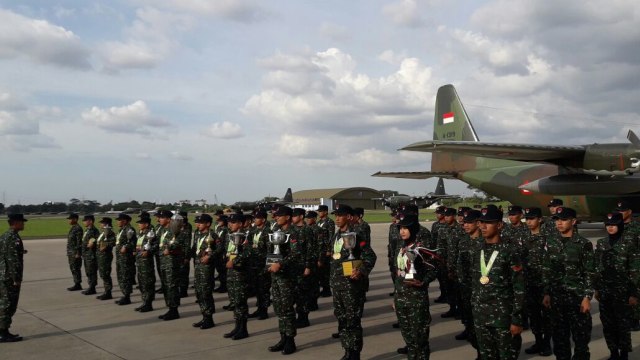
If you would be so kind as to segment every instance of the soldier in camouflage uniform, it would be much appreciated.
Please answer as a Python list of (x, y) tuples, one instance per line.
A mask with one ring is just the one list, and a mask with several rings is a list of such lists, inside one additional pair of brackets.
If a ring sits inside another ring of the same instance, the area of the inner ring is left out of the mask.
[[(394, 209), (390, 215), (392, 220), (391, 224), (389, 225), (388, 240), (387, 253), (388, 261), (388, 265), (393, 285), (395, 281), (397, 274), (396, 249), (397, 249), (401, 241), (397, 224), (398, 220), (397, 215), (399, 214)], [(395, 285), (394, 287), (394, 291), (389, 294), (391, 296), (395, 296)]]
[(328, 297), (332, 296), (330, 285), (330, 255), (329, 242), (335, 230), (335, 224), (333, 220), (328, 217), (328, 205), (319, 205), (316, 211), (319, 218), (316, 224), (325, 231), (325, 242), (321, 246), (321, 254), (318, 261), (318, 274), (320, 286), (322, 286), (322, 290), (319, 295), (322, 297)]
[(396, 293), (394, 301), (396, 313), (400, 323), (400, 327), (403, 338), (407, 346), (408, 359), (429, 359), (430, 355), (429, 340), (429, 327), (431, 320), (429, 309), (428, 291), (429, 283), (436, 279), (437, 275), (436, 266), (428, 262), (427, 254), (416, 254), (419, 248), (423, 248), (426, 244), (420, 243), (416, 237), (420, 227), (418, 216), (411, 214), (402, 217), (398, 223), (399, 232), (403, 245), (396, 258), (397, 275), (395, 281)]
[(198, 302), (203, 318), (198, 322), (192, 324), (193, 327), (197, 327), (204, 330), (215, 326), (213, 319), (213, 313), (215, 313), (215, 305), (213, 296), (214, 280), (214, 258), (217, 247), (220, 243), (218, 236), (211, 228), (213, 218), (207, 214), (203, 214), (195, 218), (196, 230), (191, 252), (193, 255), (194, 261), (195, 291)]
[[(633, 212), (631, 208), (631, 204), (626, 200), (622, 199), (618, 202), (616, 210), (622, 214), (626, 233), (639, 239), (640, 239), (640, 223), (633, 220)], [(632, 309), (631, 331), (640, 331), (640, 304), (631, 305)], [(635, 245), (640, 249), (640, 242)]]
[(82, 290), (81, 282), (82, 280), (81, 270), (82, 264), (82, 241), (83, 233), (82, 229), (78, 224), (79, 215), (71, 212), (67, 218), (70, 226), (67, 241), (67, 253), (68, 261), (73, 278), (74, 284), (72, 287), (67, 288), (68, 291), (75, 291)]
[(115, 302), (119, 305), (126, 305), (131, 304), (130, 296), (132, 292), (133, 284), (131, 280), (135, 275), (135, 260), (136, 232), (130, 224), (131, 218), (128, 214), (120, 213), (116, 219), (120, 229), (116, 236), (116, 270), (118, 283), (123, 295), (120, 299)]
[[(438, 206), (435, 211), (436, 219), (432, 224), (431, 229), (432, 241), (429, 247), (432, 248), (438, 248), (439, 242), (438, 236), (441, 228), (446, 226), (444, 218), (444, 212), (447, 208), (444, 206)], [(445, 266), (438, 266), (438, 278), (440, 292), (440, 296), (433, 301), (436, 303), (447, 303), (447, 292), (446, 283), (448, 276)]]
[[(333, 212), (336, 219), (337, 230), (332, 239), (330, 247), (332, 251), (331, 272), (331, 285), (333, 292), (334, 313), (338, 321), (339, 338), (345, 351), (344, 359), (351, 360), (358, 360), (363, 346), (363, 339), (361, 321), (365, 298), (365, 284), (363, 278), (368, 276), (374, 267), (377, 258), (375, 253), (366, 241), (366, 236), (359, 233), (356, 234), (355, 248), (350, 251), (345, 248), (342, 234), (353, 231), (350, 222), (350, 217), (354, 216), (353, 209), (347, 205), (342, 205)], [(351, 254), (363, 264), (358, 268), (353, 269), (351, 275), (343, 273), (343, 263), (347, 261)]]
[(227, 275), (226, 262), (224, 258), (225, 252), (227, 247), (228, 233), (228, 215), (221, 215), (217, 221), (218, 225), (216, 231), (218, 238), (220, 241), (220, 247), (221, 251), (214, 256), (214, 266), (217, 273), (217, 277), (221, 285), (213, 291), (220, 293), (224, 293), (227, 292)]
[[(304, 261), (306, 252), (298, 238), (298, 233), (291, 224), (292, 209), (287, 206), (280, 206), (277, 210), (272, 213), (275, 219), (275, 232), (280, 231), (289, 235), (289, 242), (279, 247), (281, 252), (282, 258), (281, 262), (272, 264), (269, 268), (272, 278), (272, 294), (275, 313), (278, 316), (279, 330), (281, 337), (279, 342), (267, 349), (272, 352), (280, 351), (284, 354), (290, 354), (296, 351), (296, 347), (294, 339), (297, 333), (295, 322), (296, 318), (294, 309), (294, 305), (297, 297), (297, 280), (304, 269)], [(275, 246), (269, 245), (269, 253), (273, 253)]]
[[(456, 273), (460, 287), (461, 303), (461, 319), (464, 326), (464, 331), (460, 334), (456, 335), (456, 340), (467, 340), (476, 349), (478, 349), (473, 317), (472, 298), (473, 278), (473, 258), (477, 248), (482, 244), (483, 240), (481, 236), (480, 223), (481, 212), (477, 210), (468, 210), (463, 217), (463, 227), (465, 234), (460, 240), (458, 246), (458, 257), (456, 265)], [(480, 356), (479, 349), (478, 351), (478, 360)]]
[(83, 218), (83, 224), (85, 228), (82, 241), (82, 254), (84, 266), (89, 288), (83, 291), (82, 294), (87, 295), (91, 295), (96, 294), (97, 278), (97, 272), (96, 241), (100, 234), (98, 229), (94, 225), (95, 219), (93, 215), (85, 215)]
[(313, 236), (312, 230), (305, 224), (304, 220), (305, 210), (301, 208), (294, 208), (292, 211), (292, 227), (297, 233), (298, 243), (304, 250), (304, 266), (303, 270), (299, 275), (297, 281), (297, 296), (295, 309), (297, 314), (296, 324), (296, 328), (302, 328), (310, 326), (308, 315), (310, 311), (310, 305), (312, 288), (317, 281), (314, 275), (317, 262), (317, 252), (318, 246), (316, 240)]
[(521, 206), (516, 205), (512, 205), (508, 207), (508, 213), (507, 213), (509, 222), (505, 225), (502, 231), (501, 236), (504, 242), (508, 242), (517, 247), (517, 249), (521, 249), (522, 245), (522, 238), (529, 233), (528, 229), (522, 221), (523, 214), (523, 210)]
[(149, 214), (143, 213), (137, 222), (139, 229), (139, 233), (136, 242), (136, 261), (138, 282), (141, 293), (142, 305), (134, 309), (140, 312), (148, 312), (153, 310), (152, 303), (155, 298), (155, 283), (156, 281), (154, 263), (154, 256), (158, 251), (158, 243), (155, 232), (151, 226), (151, 220)]
[(599, 303), (603, 332), (607, 346), (611, 353), (611, 359), (629, 360), (628, 353), (632, 351), (630, 331), (631, 312), (630, 305), (638, 303), (638, 289), (631, 278), (634, 267), (638, 266), (638, 251), (636, 247), (637, 239), (632, 235), (626, 233), (622, 213), (611, 213), (605, 220), (605, 226), (608, 236), (597, 241), (595, 252), (595, 267), (593, 283), (595, 291), (594, 296)]
[(531, 330), (535, 337), (535, 343), (530, 347), (524, 350), (526, 354), (538, 354), (542, 356), (548, 356), (552, 355), (551, 343), (552, 326), (549, 310), (542, 306), (542, 302), (544, 295), (544, 288), (542, 280), (543, 263), (546, 252), (547, 243), (547, 239), (550, 235), (543, 232), (541, 227), (542, 219), (542, 212), (540, 208), (525, 208), (524, 213), (528, 230), (521, 239), (522, 244), (521, 255), (524, 268), (525, 281), (526, 307), (526, 314), (530, 321)]
[(9, 329), (12, 323), (12, 318), (16, 311), (20, 293), (21, 285), (23, 278), (24, 261), (23, 257), (26, 252), (24, 248), (22, 240), (19, 234), (24, 228), (25, 224), (28, 220), (24, 218), (23, 214), (10, 214), (8, 217), (9, 228), (4, 234), (0, 236), (0, 343), (21, 341), (22, 337), (17, 334), (10, 333)]
[(190, 261), (192, 257), (191, 251), (192, 247), (193, 227), (188, 221), (188, 214), (185, 210), (178, 213), (183, 217), (184, 224), (181, 232), (180, 233), (179, 240), (181, 243), (182, 249), (185, 249), (182, 254), (182, 258), (180, 266), (179, 285), (180, 297), (183, 298), (188, 297), (189, 278), (190, 270)]
[(166, 321), (174, 320), (180, 318), (179, 313), (177, 309), (180, 304), (179, 283), (179, 277), (180, 265), (183, 258), (182, 254), (183, 250), (178, 239), (179, 233), (175, 235), (169, 227), (172, 221), (178, 221), (172, 219), (173, 213), (168, 210), (161, 210), (158, 214), (160, 227), (156, 234), (159, 239), (159, 248), (161, 267), (161, 275), (164, 279), (164, 297), (166, 305), (169, 309), (167, 313), (159, 316), (159, 319)]
[[(233, 305), (235, 324), (234, 329), (228, 333), (223, 334), (225, 338), (231, 338), (235, 340), (243, 339), (249, 336), (247, 328), (248, 309), (247, 298), (248, 286), (250, 271), (250, 263), (252, 256), (252, 248), (250, 245), (247, 233), (243, 227), (244, 215), (237, 213), (229, 216), (228, 224), (229, 234), (229, 239), (227, 243), (226, 256), (227, 262), (225, 266), (227, 269), (228, 293), (230, 301)], [(231, 240), (237, 236), (240, 239), (238, 244)]]
[(457, 260), (458, 246), (459, 238), (463, 236), (464, 232), (456, 221), (457, 210), (453, 208), (446, 208), (444, 214), (445, 226), (439, 227), (438, 240), (439, 255), (444, 259), (444, 267), (446, 267), (447, 277), (445, 281), (447, 288), (446, 293), (448, 294), (447, 301), (450, 307), (449, 310), (441, 315), (442, 318), (447, 318), (459, 316), (458, 302), (459, 304), (458, 287), (455, 271), (455, 265)]
[(558, 237), (560, 235), (555, 224), (555, 220), (551, 217), (555, 214), (557, 208), (563, 206), (563, 199), (553, 198), (555, 199), (550, 200), (547, 206), (551, 215), (551, 216), (542, 218), (541, 229), (542, 232), (551, 236)]
[(113, 258), (113, 249), (116, 244), (116, 236), (112, 229), (112, 219), (104, 216), (100, 222), (101, 226), (101, 231), (96, 242), (97, 249), (96, 254), (97, 256), (98, 272), (103, 283), (104, 289), (104, 293), (96, 297), (98, 300), (108, 300), (112, 299), (112, 287), (113, 287), (111, 274)]
[[(164, 277), (162, 276), (161, 263), (160, 259), (162, 255), (159, 251), (155, 253), (155, 264), (158, 277), (161, 283), (161, 287), (156, 290), (156, 294), (164, 294), (165, 288)], [(163, 226), (160, 223), (160, 211), (157, 211), (154, 216), (155, 216), (157, 223), (154, 231), (156, 235), (161, 234)], [(157, 240), (159, 241), (159, 237)]]
[(266, 223), (267, 213), (263, 210), (258, 210), (255, 214), (255, 225), (251, 230), (249, 236), (253, 249), (252, 254), (252, 272), (255, 283), (257, 306), (257, 310), (249, 315), (249, 318), (258, 318), (258, 320), (264, 320), (268, 318), (268, 309), (270, 301), (271, 276), (265, 267), (266, 259), (269, 249), (269, 235), (271, 232)]
[(524, 277), (520, 260), (517, 254), (510, 245), (501, 240), (500, 233), (504, 224), (502, 220), (502, 212), (494, 208), (484, 208), (480, 218), (482, 236), (484, 240), (476, 249), (473, 255), (472, 276), (473, 289), (472, 293), (473, 315), (480, 355), (483, 360), (496, 359), (517, 359), (519, 354), (521, 345), (522, 319), (524, 308)]
[[(574, 209), (563, 207), (558, 207), (554, 216), (560, 237), (548, 237), (547, 242), (547, 250), (543, 266), (543, 276), (544, 292), (543, 305), (551, 310), (551, 314), (553, 325), (553, 341), (554, 353), (558, 360), (582, 360), (590, 358), (589, 345), (591, 336), (592, 322), (590, 311), (593, 292), (592, 282), (593, 268), (593, 246), (591, 242), (575, 232), (576, 214)], [(570, 338), (572, 338), (575, 346), (573, 358), (571, 354), (571, 345)]]
[(318, 310), (318, 299), (320, 295), (320, 290), (318, 274), (318, 266), (320, 263), (319, 259), (323, 256), (325, 245), (330, 238), (325, 230), (318, 226), (316, 222), (317, 218), (317, 212), (313, 211), (307, 211), (304, 217), (306, 225), (311, 231), (311, 236), (308, 251), (313, 253), (311, 261), (315, 259), (313, 266), (313, 270), (311, 274), (310, 285), (311, 289), (308, 295), (308, 302), (309, 310), (312, 311)]

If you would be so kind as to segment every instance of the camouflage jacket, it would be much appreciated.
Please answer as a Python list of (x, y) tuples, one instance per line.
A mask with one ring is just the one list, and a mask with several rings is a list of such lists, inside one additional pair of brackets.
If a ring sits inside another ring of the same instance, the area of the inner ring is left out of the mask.
[[(473, 256), (472, 275), (472, 295), (473, 317), (476, 326), (483, 326), (507, 328), (512, 324), (521, 326), (523, 321), (524, 299), (524, 277), (520, 260), (510, 245), (506, 243), (488, 244), (484, 242), (479, 244)], [(489, 262), (494, 250), (499, 252), (488, 274), (489, 283), (485, 285), (480, 282), (481, 275), (481, 254), (484, 250), (485, 261)]]
[[(227, 241), (227, 259), (232, 259), (232, 264), (233, 266), (232, 270), (244, 273), (250, 269), (252, 264), (251, 262), (253, 258), (253, 249), (251, 245), (250, 230), (243, 230), (238, 231), (245, 234), (244, 240), (236, 248), (235, 244), (230, 241), (231, 240)], [(233, 252), (234, 256), (230, 253)]]
[(4, 234), (0, 236), (0, 280), (4, 282), (15, 283), (22, 283), (23, 275), (24, 262), (23, 258), (24, 254), (24, 248), (22, 240), (18, 233), (12, 229), (8, 229)]
[(557, 229), (555, 222), (551, 217), (543, 217), (542, 219), (540, 231), (545, 234), (547, 234), (550, 236), (560, 236), (560, 234)]
[(396, 261), (397, 249), (402, 247), (401, 243), (402, 243), (399, 232), (399, 228), (397, 224), (391, 223), (389, 227), (388, 244), (388, 254), (389, 265), (392, 269), (396, 269)]
[(431, 237), (432, 237), (431, 241), (430, 248), (437, 248), (439, 244), (439, 242), (438, 235), (439, 237), (440, 228), (446, 226), (446, 224), (436, 221), (436, 222), (432, 223), (431, 230)]
[(510, 223), (506, 223), (501, 233), (501, 239), (505, 242), (509, 243), (515, 246), (520, 248), (523, 243), (523, 239), (529, 232), (529, 230), (525, 224), (521, 222), (519, 226), (515, 226)]
[(121, 228), (118, 232), (116, 236), (116, 251), (118, 255), (121, 249), (126, 248), (127, 253), (133, 253), (136, 246), (137, 238), (135, 231), (131, 225), (126, 225), (125, 227)]
[(318, 260), (322, 258), (326, 252), (326, 248), (328, 247), (328, 241), (327, 232), (316, 224), (307, 227), (311, 230), (311, 239), (310, 245), (314, 248), (310, 250), (315, 252), (315, 258), (316, 262), (314, 264), (314, 268)]
[(187, 260), (191, 259), (192, 255), (191, 251), (192, 241), (193, 234), (191, 229), (193, 229), (189, 223), (185, 223), (176, 237), (176, 241), (179, 242), (182, 251), (180, 255)]
[[(437, 275), (437, 271), (435, 267), (426, 263), (420, 256), (416, 256), (412, 264), (407, 254), (407, 251), (416, 249), (418, 247), (425, 247), (426, 244), (419, 242), (415, 242), (408, 246), (402, 246), (396, 257), (396, 262), (397, 276), (395, 280), (395, 288), (400, 297), (407, 293), (420, 292), (424, 292), (420, 297), (424, 301), (430, 283), (436, 279)], [(404, 277), (410, 270), (410, 265), (415, 270), (414, 279), (423, 282), (423, 286), (419, 288), (411, 286), (406, 286), (404, 283)]]
[(317, 264), (319, 249), (319, 245), (313, 231), (311, 227), (306, 225), (298, 226), (292, 225), (298, 233), (298, 240), (302, 245), (304, 249), (304, 268), (315, 269)]
[(168, 227), (159, 227), (156, 231), (156, 236), (158, 240), (159, 253), (161, 257), (164, 251), (168, 250), (170, 255), (175, 257), (181, 255), (183, 250), (182, 245)]
[[(94, 226), (89, 227), (91, 228), (86, 228), (83, 235), (82, 242), (82, 252), (84, 257), (88, 258), (95, 257), (96, 249), (96, 243), (97, 239), (100, 235), (99, 230)], [(95, 244), (91, 249), (89, 246), (90, 244)]]
[[(280, 252), (283, 257), (281, 263), (280, 271), (271, 275), (273, 276), (293, 280), (302, 275), (305, 265), (305, 261), (306, 249), (304, 240), (300, 238), (301, 234), (293, 225), (289, 225), (285, 231), (278, 227), (280, 231), (289, 234), (289, 242), (279, 246)], [(273, 253), (275, 249), (274, 244), (269, 244), (269, 253)]]
[(329, 239), (331, 238), (335, 231), (335, 223), (332, 219), (327, 216), (327, 217), (322, 219), (318, 219), (317, 224), (320, 227), (324, 230), (327, 234), (326, 238)]
[(158, 252), (158, 243), (155, 231), (151, 228), (146, 230), (140, 231), (136, 239), (136, 257), (142, 258), (142, 254), (146, 249), (147, 253), (147, 258), (150, 258)]
[[(332, 238), (330, 247), (332, 254), (330, 266), (330, 283), (332, 289), (341, 290), (345, 290), (354, 287), (360, 287), (364, 288), (365, 283), (361, 277), (359, 280), (352, 280), (343, 274), (343, 262), (347, 261), (351, 252), (345, 249), (341, 235), (343, 232), (338, 229)], [(356, 243), (355, 248), (351, 251), (355, 259), (363, 261), (360, 270), (364, 276), (368, 276), (373, 269), (377, 260), (377, 256), (371, 247), (366, 241), (366, 235), (357, 232), (356, 237)], [(353, 228), (349, 228), (347, 232), (353, 231)]]
[(619, 239), (612, 243), (608, 237), (604, 238), (598, 240), (595, 250), (595, 270), (593, 276), (593, 288), (598, 291), (601, 299), (607, 296), (621, 297), (625, 299), (631, 296), (638, 297), (638, 289), (632, 278), (633, 269), (640, 267), (640, 259), (638, 259), (638, 250), (636, 245), (637, 239), (631, 234), (627, 234), (625, 228), (625, 234)]
[(371, 230), (370, 226), (367, 222), (363, 220), (362, 222), (354, 225), (353, 227), (355, 232), (361, 233), (363, 235), (364, 241), (366, 241), (370, 246), (371, 242)]
[(269, 235), (271, 232), (269, 227), (265, 224), (262, 228), (254, 227), (251, 230), (249, 236), (253, 250), (253, 254), (252, 267), (255, 269), (262, 269), (265, 267), (267, 255), (269, 254)]
[(543, 266), (546, 254), (548, 235), (541, 230), (538, 234), (533, 234), (529, 229), (527, 232), (522, 238), (521, 254), (524, 268), (525, 282), (527, 287), (539, 287), (543, 286)]
[(458, 256), (456, 264), (456, 275), (461, 286), (467, 290), (471, 290), (473, 276), (473, 257), (476, 252), (478, 247), (485, 241), (481, 236), (472, 239), (466, 232), (460, 239), (458, 246)]
[(83, 232), (81, 227), (77, 224), (70, 226), (68, 235), (67, 246), (67, 255), (70, 256), (81, 255), (82, 251), (82, 244)]
[(630, 236), (634, 236), (639, 239), (640, 239), (640, 222), (632, 220), (629, 222), (624, 224), (624, 229), (625, 233), (632, 235)]
[(193, 241), (192, 247), (190, 251), (191, 257), (194, 259), (195, 263), (200, 263), (201, 258), (209, 254), (210, 258), (208, 265), (213, 265), (216, 251), (221, 251), (218, 249), (220, 242), (217, 233), (212, 229), (207, 230), (209, 231), (201, 232), (197, 230), (194, 232)]
[(113, 255), (113, 249), (116, 245), (116, 234), (110, 229), (106, 231), (104, 229), (100, 229), (98, 237), (96, 241), (97, 249), (97, 253), (100, 255)]
[(219, 258), (224, 258), (227, 247), (229, 230), (228, 227), (218, 227), (215, 231), (218, 237), (216, 241), (216, 249), (214, 252), (214, 257)]
[(457, 261), (459, 254), (459, 245), (460, 239), (466, 235), (462, 226), (456, 223), (453, 227), (450, 228), (448, 234), (446, 264), (447, 268), (449, 272), (455, 274), (457, 267)]
[(591, 298), (593, 295), (593, 289), (591, 280), (593, 272), (593, 246), (591, 242), (578, 234), (574, 232), (571, 238), (551, 236), (547, 237), (547, 250), (543, 264), (543, 282), (545, 295), (556, 293), (560, 290), (565, 290), (577, 296), (587, 297)]

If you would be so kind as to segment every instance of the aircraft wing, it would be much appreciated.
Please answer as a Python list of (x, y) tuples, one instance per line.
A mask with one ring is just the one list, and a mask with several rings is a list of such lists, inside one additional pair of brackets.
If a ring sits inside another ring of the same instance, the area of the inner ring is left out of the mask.
[(432, 172), (428, 171), (422, 172), (380, 172), (380, 171), (370, 176), (377, 177), (402, 178), (409, 179), (428, 179), (434, 177), (438, 177), (450, 179), (456, 179), (456, 172)]
[(552, 163), (558, 160), (564, 160), (583, 157), (586, 149), (585, 146), (575, 145), (558, 146), (550, 145), (515, 144), (460, 141), (436, 141), (419, 142), (409, 145), (399, 150), (427, 152), (449, 152), (473, 156), (502, 159), (508, 160), (538, 162), (546, 161)]

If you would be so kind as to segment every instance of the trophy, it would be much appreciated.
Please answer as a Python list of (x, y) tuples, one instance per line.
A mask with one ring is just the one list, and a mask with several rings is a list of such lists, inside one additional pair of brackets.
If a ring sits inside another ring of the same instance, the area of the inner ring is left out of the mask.
[(274, 252), (267, 255), (266, 264), (267, 267), (271, 266), (272, 264), (282, 262), (283, 256), (281, 255), (279, 246), (284, 244), (289, 241), (290, 234), (287, 234), (280, 230), (278, 230), (273, 233), (269, 233), (269, 241), (274, 247)]
[(246, 233), (240, 232), (236, 232), (234, 233), (228, 234), (229, 246), (228, 244), (227, 252), (230, 260), (232, 260), (237, 256), (239, 247), (243, 243), (246, 236)]
[(169, 225), (169, 229), (174, 236), (177, 237), (180, 233), (181, 232), (184, 225), (184, 219), (176, 210), (176, 212), (171, 218)]
[(105, 224), (102, 229), (102, 233), (100, 237), (98, 238), (99, 246), (99, 250), (101, 251), (105, 251), (107, 247), (107, 239), (111, 231), (112, 227), (108, 225)]
[(205, 241), (207, 245), (207, 249), (206, 247), (205, 252), (206, 255), (210, 255), (213, 251), (213, 250), (212, 246), (215, 241), (214, 240), (210, 233), (209, 233), (206, 238)]
[(356, 260), (353, 254), (353, 250), (356, 245), (356, 232), (348, 232), (340, 234), (343, 241), (343, 247), (349, 251), (349, 255), (348, 259), (342, 262), (343, 271), (343, 275), (347, 277), (351, 276), (354, 269), (359, 269), (362, 265), (362, 260)]
[(408, 260), (409, 260), (408, 269), (404, 276), (404, 280), (407, 281), (413, 280), (416, 273), (417, 273), (413, 265), (415, 260), (417, 256), (412, 250), (408, 250), (406, 253)]
[(151, 242), (155, 236), (155, 234), (153, 230), (151, 229), (146, 233), (145, 237), (147, 241), (143, 247), (144, 251), (150, 251), (151, 249)]

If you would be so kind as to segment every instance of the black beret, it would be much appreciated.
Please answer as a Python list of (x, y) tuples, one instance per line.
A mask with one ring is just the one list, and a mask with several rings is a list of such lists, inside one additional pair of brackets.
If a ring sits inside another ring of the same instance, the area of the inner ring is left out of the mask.
[(124, 213), (120, 213), (117, 217), (116, 220), (126, 220), (130, 221), (131, 220), (131, 216), (128, 216), (130, 215)]
[(103, 217), (100, 222), (102, 224), (108, 225), (112, 225), (112, 219), (109, 217)]
[(14, 214), (9, 214), (8, 216), (8, 220), (11, 221), (21, 221), (25, 222), (28, 221), (24, 216), (22, 213), (18, 213)]
[(75, 213), (69, 213), (67, 218), (65, 219), (78, 219), (79, 217), (79, 215)]
[(508, 215), (518, 215), (523, 213), (523, 210), (521, 206), (515, 205), (513, 205), (508, 207)]
[(94, 215), (84, 215), (83, 217), (83, 221), (95, 221), (95, 219)]
[(542, 211), (541, 209), (537, 207), (532, 207), (534, 208), (528, 208), (524, 209), (525, 218), (529, 219), (534, 218), (541, 218), (542, 216)]
[(317, 209), (315, 210), (318, 211), (328, 211), (328, 206), (326, 205), (319, 205)]
[(339, 215), (352, 215), (353, 213), (353, 209), (348, 205), (339, 205), (339, 207), (335, 209), (332, 213), (332, 214)]
[(558, 207), (556, 210), (555, 214), (553, 214), (553, 218), (556, 219), (571, 219), (576, 218), (577, 215), (575, 210), (571, 208), (565, 207)]
[(493, 206), (495, 207), (487, 207), (482, 209), (481, 212), (482, 215), (479, 220), (485, 222), (502, 221), (503, 217), (503, 213), (497, 209), (497, 207)]
[(547, 207), (550, 207), (563, 206), (563, 200), (556, 198), (553, 199), (548, 202)]
[(476, 222), (477, 221), (481, 218), (482, 214), (480, 211), (476, 210), (470, 210), (466, 212), (464, 216), (463, 222), (468, 223)]
[(617, 212), (613, 212), (615, 213), (610, 213), (606, 216), (605, 221), (604, 220), (605, 225), (619, 225), (624, 223), (623, 217), (621, 213)]
[(286, 206), (279, 206), (276, 211), (272, 214), (275, 216), (291, 216), (293, 211), (292, 210), (290, 207)]
[(306, 211), (302, 208), (294, 208), (292, 211), (292, 216), (304, 216)]
[(317, 218), (318, 215), (316, 211), (309, 211), (305, 214), (305, 218)]

